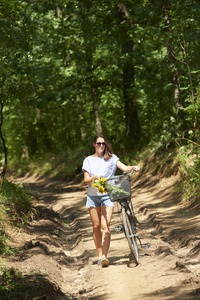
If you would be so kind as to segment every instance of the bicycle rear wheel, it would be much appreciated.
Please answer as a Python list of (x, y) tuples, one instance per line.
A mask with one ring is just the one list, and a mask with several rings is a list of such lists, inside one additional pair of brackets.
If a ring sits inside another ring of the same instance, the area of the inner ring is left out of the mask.
[(129, 215), (126, 210), (125, 207), (122, 207), (122, 218), (124, 226), (124, 228), (126, 236), (134, 261), (138, 266), (139, 262), (139, 256), (138, 249), (136, 241), (136, 232), (134, 219), (131, 213)]

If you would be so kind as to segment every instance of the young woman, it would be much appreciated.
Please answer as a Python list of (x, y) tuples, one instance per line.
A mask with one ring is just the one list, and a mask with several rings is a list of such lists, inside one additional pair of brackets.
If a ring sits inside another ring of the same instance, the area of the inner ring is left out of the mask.
[[(141, 168), (138, 166), (127, 166), (120, 162), (119, 158), (114, 154), (110, 145), (105, 136), (101, 134), (99, 134), (94, 137), (93, 144), (93, 155), (88, 156), (83, 162), (84, 180), (87, 185), (89, 185), (95, 180), (100, 178), (101, 176), (105, 178), (109, 178), (113, 177), (118, 167), (124, 172), (130, 172), (134, 169), (136, 172)], [(105, 195), (92, 197), (87, 194), (87, 201), (86, 206), (89, 210), (89, 212), (93, 227), (93, 237), (96, 248), (98, 255), (98, 265), (101, 265), (103, 267), (108, 266), (109, 262), (107, 256), (110, 244), (110, 239), (111, 239), (109, 227), (114, 207), (114, 202), (111, 202), (107, 194), (103, 194)]]

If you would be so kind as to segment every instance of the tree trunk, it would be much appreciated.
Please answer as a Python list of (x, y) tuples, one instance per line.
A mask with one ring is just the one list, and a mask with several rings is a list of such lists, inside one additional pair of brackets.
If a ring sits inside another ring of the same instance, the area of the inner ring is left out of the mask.
[(130, 38), (128, 33), (132, 25), (130, 21), (126, 2), (120, 3), (119, 12), (119, 18), (121, 29), (122, 52), (122, 56), (126, 57), (124, 58), (123, 74), (123, 91), (125, 107), (126, 129), (126, 135), (128, 139), (131, 143), (140, 139), (140, 134), (141, 130), (138, 117), (137, 106), (137, 95), (135, 89), (134, 76), (135, 76), (134, 72), (133, 51), (133, 40)]
[(78, 111), (78, 115), (80, 127), (81, 139), (84, 140), (86, 136), (85, 128), (84, 119), (82, 112), (82, 110), (79, 96), (77, 94), (76, 99), (76, 103)]
[[(183, 105), (180, 101), (180, 88), (179, 75), (178, 71), (176, 67), (176, 62), (175, 51), (173, 46), (171, 43), (167, 42), (167, 50), (169, 61), (174, 65), (173, 70), (171, 75), (174, 88), (174, 104), (175, 102), (177, 121), (181, 120), (184, 121), (185, 121), (185, 119), (183, 109)], [(171, 32), (170, 23), (170, 4), (169, 0), (164, 0), (162, 1), (163, 7), (163, 14), (165, 29), (163, 29), (167, 32)]]
[(99, 113), (99, 109), (98, 102), (95, 98), (95, 90), (96, 89), (92, 88), (93, 102), (94, 115), (95, 121), (95, 129), (97, 134), (102, 133), (102, 129)]
[(4, 104), (2, 100), (0, 100), (0, 106), (1, 104), (0, 111), (0, 138), (2, 142), (4, 154), (4, 163), (3, 168), (0, 174), (0, 187), (1, 189), (1, 185), (6, 173), (7, 169), (7, 163), (8, 151), (6, 146), (5, 139), (3, 135), (2, 129), (3, 123), (3, 112)]

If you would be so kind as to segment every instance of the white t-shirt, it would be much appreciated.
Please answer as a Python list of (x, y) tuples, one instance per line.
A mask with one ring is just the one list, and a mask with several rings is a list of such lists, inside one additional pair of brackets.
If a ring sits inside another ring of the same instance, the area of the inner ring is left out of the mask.
[(97, 175), (101, 176), (105, 178), (109, 178), (113, 177), (115, 173), (117, 168), (116, 164), (119, 159), (114, 153), (110, 159), (106, 161), (105, 161), (103, 156), (101, 157), (95, 157), (91, 155), (91, 156), (86, 157), (84, 161), (83, 162), (82, 170), (84, 171), (84, 170), (88, 172), (91, 177)]

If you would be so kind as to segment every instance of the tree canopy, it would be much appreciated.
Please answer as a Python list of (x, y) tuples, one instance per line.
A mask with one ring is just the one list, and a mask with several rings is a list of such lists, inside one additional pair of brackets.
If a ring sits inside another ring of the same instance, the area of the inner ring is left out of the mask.
[(0, 6), (0, 58), (1, 62), (0, 75), (0, 94), (1, 115), (0, 130), (2, 159), (8, 155), (20, 160), (24, 156), (33, 156), (47, 152), (58, 153), (65, 149), (86, 145), (96, 132), (103, 132), (113, 144), (122, 148), (139, 149), (152, 142), (168, 143), (175, 138), (186, 138), (199, 143), (200, 91), (199, 81), (200, 73), (199, 50), (200, 46), (200, 2), (196, 0), (162, 0), (158, 1), (150, 0), (137, 1), (75, 0), (42, 1), (20, 0), (2, 0)]

